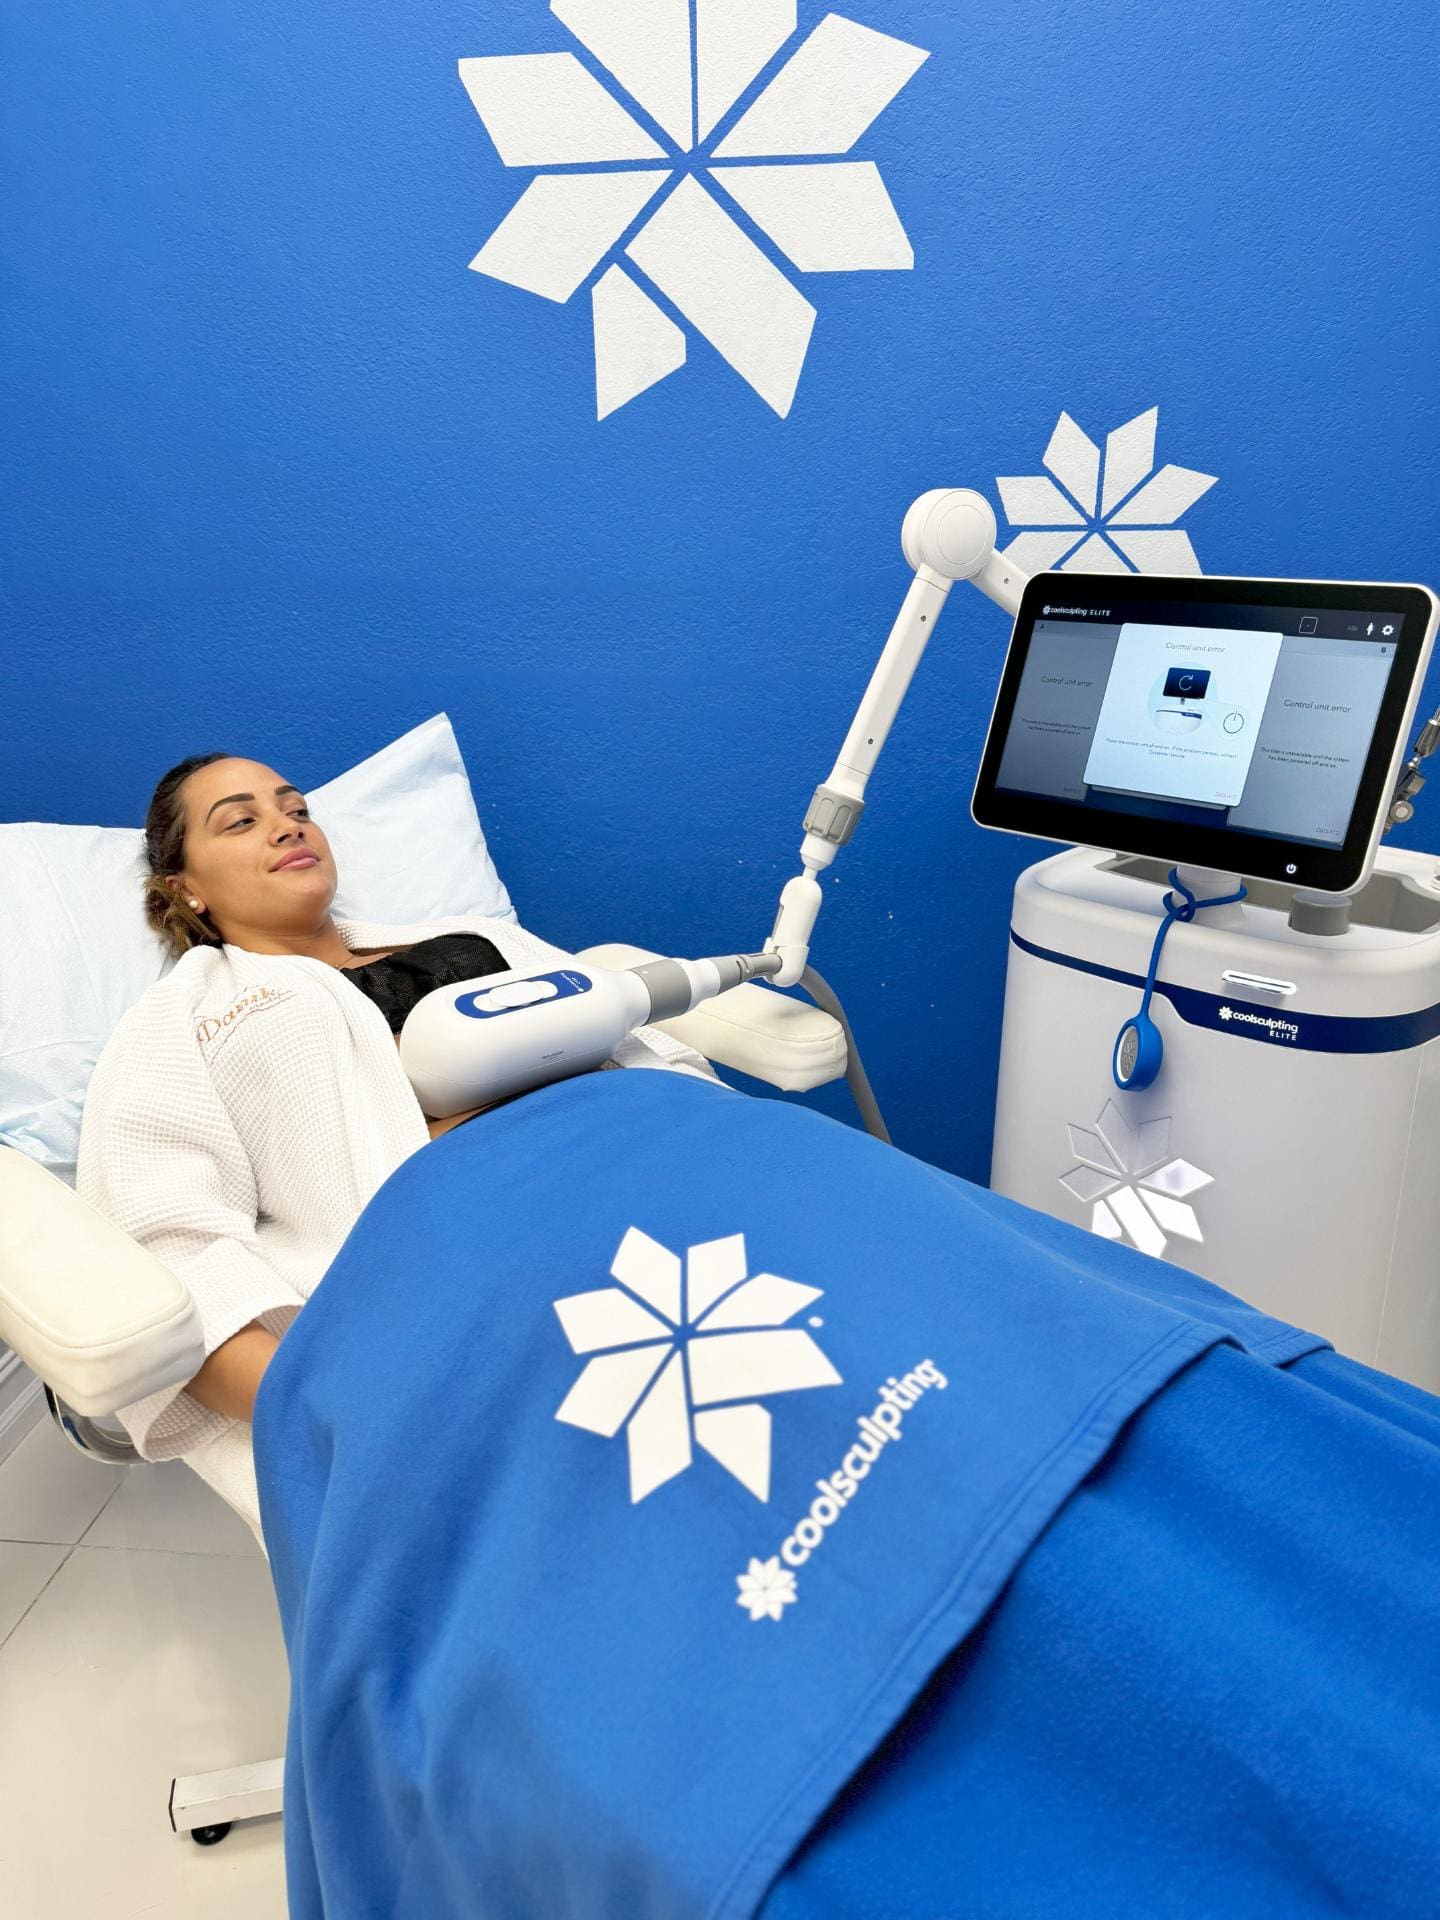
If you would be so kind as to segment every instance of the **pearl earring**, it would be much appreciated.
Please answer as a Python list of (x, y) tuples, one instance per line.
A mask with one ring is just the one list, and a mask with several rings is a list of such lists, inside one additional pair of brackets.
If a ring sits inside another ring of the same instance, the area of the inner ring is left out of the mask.
[(188, 903), (192, 910), (199, 910), (200, 904), (198, 901), (192, 898)]

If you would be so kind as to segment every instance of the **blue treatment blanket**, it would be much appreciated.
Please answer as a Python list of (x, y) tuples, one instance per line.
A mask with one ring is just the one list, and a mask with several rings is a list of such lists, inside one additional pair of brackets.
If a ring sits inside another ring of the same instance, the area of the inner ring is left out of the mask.
[(763, 1904), (766, 1920), (1307, 1920), (1436, 1920), (1440, 1900), (1440, 1401), (1327, 1352), (1274, 1371), (1222, 1346), (1204, 1355), (1143, 1410), (1021, 1563), (1001, 1599), (831, 1808)]
[[(268, 1368), (253, 1428), (263, 1514), (292, 1669), (285, 1836), (292, 1920), (365, 1915), (652, 1920), (751, 1915), (829, 1803), (984, 1615), (1037, 1538), (1139, 1410), (1221, 1341), (1256, 1374), (1324, 1346), (1191, 1277), (1018, 1208), (822, 1117), (678, 1075), (636, 1070), (571, 1080), (483, 1116), (413, 1156), (375, 1197)], [(1184, 1511), (1194, 1495), (1182, 1482), (1164, 1495)]]

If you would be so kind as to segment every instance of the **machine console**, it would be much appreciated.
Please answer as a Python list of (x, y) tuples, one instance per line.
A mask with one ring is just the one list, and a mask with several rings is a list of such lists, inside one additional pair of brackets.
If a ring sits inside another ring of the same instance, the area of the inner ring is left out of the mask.
[(1049, 573), (1029, 580), (1016, 621), (971, 807), (979, 825), (1339, 893), (1364, 882), (1384, 823), (1437, 628), (1436, 597), (1422, 586), (1173, 576)]

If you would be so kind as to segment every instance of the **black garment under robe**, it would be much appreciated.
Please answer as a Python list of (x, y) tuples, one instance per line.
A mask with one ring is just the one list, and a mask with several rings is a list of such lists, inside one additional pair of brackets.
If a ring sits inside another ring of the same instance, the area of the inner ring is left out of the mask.
[(488, 938), (477, 934), (460, 932), (432, 936), (409, 948), (356, 967), (342, 969), (346, 977), (379, 1006), (393, 1033), (399, 1033), (411, 1009), (432, 990), (471, 979), (510, 970), (510, 964)]

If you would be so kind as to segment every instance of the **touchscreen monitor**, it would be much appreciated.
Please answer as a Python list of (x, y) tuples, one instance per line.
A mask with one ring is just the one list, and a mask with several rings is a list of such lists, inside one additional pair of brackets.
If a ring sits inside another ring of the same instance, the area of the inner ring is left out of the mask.
[(1357, 886), (1367, 873), (1403, 754), (1436, 623), (1435, 596), (1418, 586), (1044, 573), (1025, 587), (971, 809), (982, 825), (1338, 892)]

